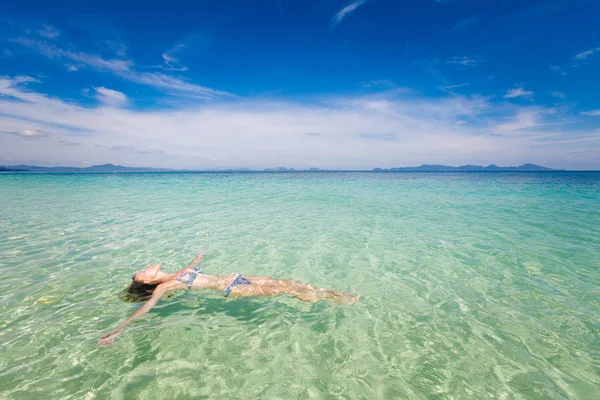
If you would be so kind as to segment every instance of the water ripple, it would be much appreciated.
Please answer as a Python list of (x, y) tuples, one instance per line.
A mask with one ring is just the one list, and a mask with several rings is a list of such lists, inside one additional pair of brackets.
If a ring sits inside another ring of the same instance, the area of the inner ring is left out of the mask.
[[(258, 398), (441, 399), (460, 398), (595, 399), (600, 388), (600, 174), (194, 174), (0, 174), (0, 272), (0, 344), (0, 397), (86, 399), (115, 398)], [(302, 280), (318, 286), (355, 291), (364, 297), (351, 308), (322, 303), (308, 304), (284, 297), (272, 299), (224, 299), (217, 293), (178, 293), (162, 302), (147, 317), (131, 325), (110, 349), (93, 348), (99, 337), (139, 307), (121, 302), (118, 296), (135, 270), (149, 263), (160, 263), (171, 272), (188, 262), (199, 248), (209, 249), (203, 267), (209, 273), (239, 272)]]

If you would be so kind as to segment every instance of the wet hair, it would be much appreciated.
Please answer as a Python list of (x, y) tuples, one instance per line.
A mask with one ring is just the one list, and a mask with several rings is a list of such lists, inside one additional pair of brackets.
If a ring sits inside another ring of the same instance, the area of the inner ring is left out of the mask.
[(130, 286), (121, 293), (120, 297), (123, 301), (132, 303), (139, 302), (143, 302), (149, 300), (151, 297), (158, 284), (147, 284), (136, 282), (132, 277), (132, 282)]

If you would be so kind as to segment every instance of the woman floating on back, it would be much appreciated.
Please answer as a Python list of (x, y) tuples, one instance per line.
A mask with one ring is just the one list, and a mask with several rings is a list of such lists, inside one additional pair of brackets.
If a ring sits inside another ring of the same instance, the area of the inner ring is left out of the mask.
[(114, 330), (102, 337), (96, 346), (107, 346), (113, 343), (115, 339), (132, 321), (146, 313), (166, 294), (174, 290), (187, 289), (211, 289), (223, 292), (225, 297), (273, 296), (279, 294), (290, 294), (302, 301), (313, 302), (326, 300), (342, 304), (352, 304), (358, 300), (360, 296), (355, 297), (347, 293), (329, 289), (318, 289), (304, 283), (294, 280), (282, 280), (264, 276), (242, 276), (238, 274), (220, 275), (210, 275), (204, 274), (196, 267), (201, 261), (205, 251), (201, 251), (195, 259), (188, 266), (173, 274), (168, 274), (160, 270), (160, 265), (150, 265), (133, 276), (133, 281), (127, 292), (127, 297), (134, 301), (148, 301), (130, 317), (124, 321)]

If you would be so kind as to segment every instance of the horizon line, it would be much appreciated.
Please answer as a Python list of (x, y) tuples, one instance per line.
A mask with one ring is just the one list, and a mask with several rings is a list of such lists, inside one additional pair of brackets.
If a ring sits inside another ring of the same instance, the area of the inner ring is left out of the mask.
[[(312, 167), (298, 169), (291, 167), (269, 167), (260, 169), (244, 167), (233, 168), (231, 167), (199, 169), (182, 168), (125, 166), (120, 164), (105, 163), (92, 165), (84, 167), (68, 166), (46, 166), (22, 164), (14, 165), (0, 165), (0, 172), (54, 172), (52, 171), (42, 171), (28, 170), (24, 168), (59, 169), (69, 169), (73, 171), (62, 171), (74, 173), (79, 172), (87, 173), (100, 172), (125, 173), (129, 172), (136, 173), (145, 172), (166, 173), (170, 172), (207, 173), (274, 173), (315, 172), (367, 172), (382, 173), (405, 172), (600, 172), (600, 170), (590, 169), (556, 169), (530, 163), (513, 166), (500, 166), (492, 163), (486, 166), (471, 164), (466, 164), (457, 166), (438, 164), (422, 164), (418, 166), (392, 167), (386, 168), (378, 167), (367, 169), (327, 169)], [(94, 171), (89, 168), (111, 167), (145, 171)], [(538, 167), (540, 169), (518, 169), (526, 166)], [(487, 169), (468, 171), (469, 167), (476, 169)], [(497, 167), (497, 170), (489, 167)]]

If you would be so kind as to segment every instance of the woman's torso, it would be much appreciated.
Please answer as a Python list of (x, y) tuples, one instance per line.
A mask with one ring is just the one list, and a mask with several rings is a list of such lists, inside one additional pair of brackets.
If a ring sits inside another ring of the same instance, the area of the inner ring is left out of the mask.
[(235, 273), (224, 275), (212, 275), (202, 274), (198, 269), (190, 269), (179, 274), (173, 279), (183, 284), (189, 289), (213, 289), (222, 292), (226, 297), (230, 296), (235, 297), (257, 295), (269, 295), (279, 291), (285, 281), (280, 280), (265, 276), (244, 276)]

